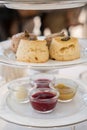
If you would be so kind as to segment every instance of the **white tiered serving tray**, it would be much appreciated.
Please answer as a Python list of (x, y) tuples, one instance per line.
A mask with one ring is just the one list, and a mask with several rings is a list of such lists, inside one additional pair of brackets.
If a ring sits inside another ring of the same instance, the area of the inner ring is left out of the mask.
[(31, 106), (29, 102), (25, 104), (21, 104), (17, 102), (10, 98), (9, 92), (7, 88), (8, 88), (9, 85), (17, 85), (27, 83), (28, 85), (29, 79), (30, 78), (21, 78), (23, 79), (18, 79), (10, 82), (4, 86), (0, 88), (0, 93), (1, 91), (0, 98), (0, 117), (5, 120), (12, 123), (24, 126), (33, 127), (44, 128), (48, 128), (68, 126), (80, 123), (87, 120), (87, 100), (85, 100), (87, 96), (87, 88), (82, 84), (78, 81), (76, 81), (79, 85), (79, 87), (76, 95), (72, 101), (71, 102), (63, 103), (58, 103), (55, 110), (53, 112), (46, 114), (41, 114), (34, 111)]

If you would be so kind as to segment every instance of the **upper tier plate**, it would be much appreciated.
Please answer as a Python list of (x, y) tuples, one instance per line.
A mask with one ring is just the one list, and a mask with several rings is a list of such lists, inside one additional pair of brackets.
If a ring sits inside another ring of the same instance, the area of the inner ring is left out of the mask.
[(87, 2), (87, 0), (0, 0), (0, 3), (6, 4), (6, 7), (10, 8), (19, 9), (25, 9), (23, 10), (31, 9), (40, 10), (57, 9), (72, 8), (79, 7), (85, 5)]
[[(59, 68), (57, 69), (67, 67), (74, 65), (83, 64), (81, 63), (86, 63), (87, 61), (87, 39), (79, 39), (79, 43), (81, 47), (81, 54), (80, 58), (72, 61), (61, 61), (49, 60), (48, 62), (42, 63), (34, 63), (18, 62), (15, 58), (15, 54), (12, 52), (11, 47), (11, 42), (10, 40), (2, 42), (1, 44), (0, 42), (0, 62), (3, 64), (14, 66), (19, 67), (29, 67), (33, 69), (35, 68), (36, 69), (50, 69)], [(41, 37), (40, 39), (42, 39)]]

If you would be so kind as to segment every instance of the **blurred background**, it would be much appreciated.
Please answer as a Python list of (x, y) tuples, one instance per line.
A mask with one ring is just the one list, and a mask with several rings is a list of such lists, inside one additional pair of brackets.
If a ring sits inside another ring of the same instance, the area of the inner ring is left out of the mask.
[(42, 35), (48, 35), (52, 33), (61, 32), (62, 30), (66, 32), (69, 35), (74, 36), (80, 38), (87, 38), (87, 5), (84, 7), (82, 7), (70, 9), (56, 10), (52, 10), (48, 11), (48, 10), (43, 11), (33, 10), (19, 10), (9, 9), (5, 7), (1, 6), (0, 9), (0, 41), (3, 41), (9, 38), (13, 35), (15, 34), (26, 30), (39, 36)]

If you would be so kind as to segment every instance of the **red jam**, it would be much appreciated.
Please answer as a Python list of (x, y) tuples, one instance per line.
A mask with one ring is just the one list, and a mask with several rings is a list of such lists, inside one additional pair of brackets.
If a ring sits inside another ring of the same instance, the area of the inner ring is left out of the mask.
[[(43, 112), (52, 110), (56, 105), (57, 101), (58, 100), (53, 97), (57, 96), (53, 93), (51, 92), (38, 92), (32, 95), (33, 99), (31, 100), (31, 104), (34, 109), (38, 111), (42, 111)], [(53, 100), (53, 98), (54, 98), (54, 99)]]
[(48, 79), (39, 79), (35, 81), (37, 85), (37, 88), (49, 88), (49, 83), (52, 82)]

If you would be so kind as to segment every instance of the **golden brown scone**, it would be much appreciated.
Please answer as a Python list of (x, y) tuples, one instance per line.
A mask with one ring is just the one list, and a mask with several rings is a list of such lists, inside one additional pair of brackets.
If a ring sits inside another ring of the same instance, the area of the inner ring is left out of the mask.
[(25, 32), (23, 32), (16, 34), (12, 36), (12, 40), (10, 41), (12, 41), (11, 48), (14, 53), (16, 53), (19, 43), (21, 39), (30, 40), (36, 40), (37, 39), (36, 35), (28, 33), (26, 30)]
[(23, 32), (16, 34), (12, 36), (12, 40), (10, 41), (12, 41), (11, 48), (14, 53), (16, 53), (19, 43), (21, 39), (28, 39), (30, 37), (25, 37), (25, 33)]
[(16, 55), (17, 60), (20, 61), (26, 62), (37, 63), (42, 63), (48, 61), (49, 57), (49, 53), (47, 44), (46, 40), (41, 40), (31, 41), (22, 39), (19, 44)]
[(80, 47), (78, 41), (78, 39), (76, 38), (70, 37), (72, 38), (66, 37), (55, 37), (57, 38), (53, 38), (49, 49), (50, 53), (49, 51), (51, 59), (53, 59), (59, 61), (68, 61), (73, 60), (79, 58), (80, 58)]

